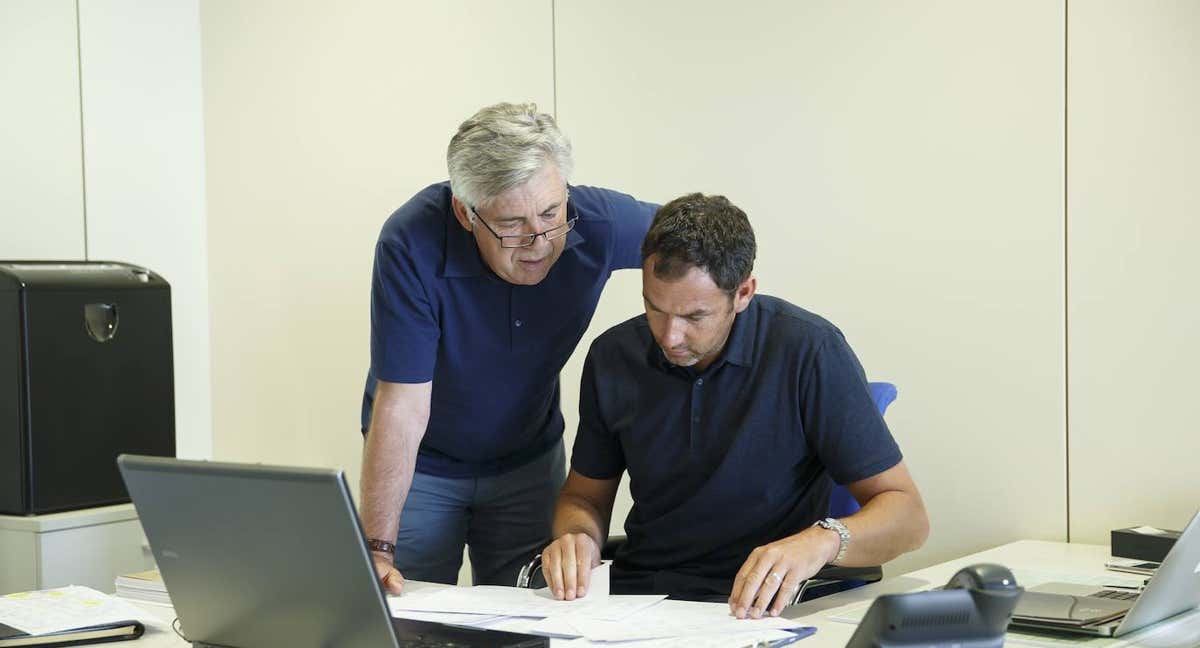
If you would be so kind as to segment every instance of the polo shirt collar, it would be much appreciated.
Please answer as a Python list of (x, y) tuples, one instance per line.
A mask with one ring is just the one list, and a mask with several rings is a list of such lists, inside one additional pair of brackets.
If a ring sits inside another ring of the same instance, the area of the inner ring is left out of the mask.
[[(472, 233), (463, 228), (451, 212), (446, 218), (446, 239), (444, 263), (442, 273), (442, 277), (469, 277), (485, 275), (490, 271), (481, 258), (477, 244)], [(579, 232), (579, 224), (578, 220), (575, 228), (567, 234), (563, 255), (586, 240)], [(569, 217), (578, 217), (578, 212), (573, 203), (568, 202), (568, 210), (576, 210)], [(563, 261), (560, 255), (559, 262)]]
[(744, 311), (736, 316), (723, 353), (724, 361), (741, 366), (747, 367), (751, 366), (757, 336), (759, 313), (758, 304), (752, 297), (750, 303)]
[(476, 242), (472, 234), (464, 229), (451, 214), (446, 220), (446, 239), (444, 263), (442, 277), (466, 277), (483, 275), (487, 269), (480, 256)]
[[(747, 308), (736, 316), (722, 353), (715, 363), (707, 369), (714, 369), (725, 363), (746, 367), (751, 366), (757, 335), (759, 315), (758, 302), (752, 298)], [(651, 365), (667, 371), (680, 369), (668, 361), (651, 333), (648, 359)]]

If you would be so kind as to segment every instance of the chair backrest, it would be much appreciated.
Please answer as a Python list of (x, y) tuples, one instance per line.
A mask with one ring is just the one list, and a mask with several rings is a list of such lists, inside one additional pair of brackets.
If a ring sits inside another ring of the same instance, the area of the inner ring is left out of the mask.
[[(830, 517), (838, 518), (848, 516), (859, 510), (859, 504), (844, 486), (835, 485), (830, 498), (829, 513)], [(894, 384), (886, 382), (870, 382), (868, 385), (878, 410), (881, 415), (885, 414), (888, 407), (897, 397), (899, 391)]]

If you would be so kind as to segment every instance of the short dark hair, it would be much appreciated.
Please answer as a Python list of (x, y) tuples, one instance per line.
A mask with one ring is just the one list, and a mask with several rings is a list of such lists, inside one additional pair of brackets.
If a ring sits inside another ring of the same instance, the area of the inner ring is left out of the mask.
[(683, 277), (691, 267), (700, 268), (708, 274), (719, 288), (732, 294), (751, 274), (756, 254), (756, 244), (753, 230), (745, 213), (722, 195), (706, 196), (700, 193), (693, 193), (672, 200), (658, 209), (641, 248), (642, 264), (651, 256), (658, 255), (652, 270), (657, 278), (673, 280)]

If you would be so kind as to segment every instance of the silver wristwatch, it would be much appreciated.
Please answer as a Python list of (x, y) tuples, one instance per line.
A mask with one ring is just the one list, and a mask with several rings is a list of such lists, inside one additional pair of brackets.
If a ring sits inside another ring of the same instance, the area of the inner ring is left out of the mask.
[(828, 564), (837, 566), (845, 556), (848, 549), (851, 537), (850, 531), (840, 520), (833, 518), (825, 518), (818, 521), (813, 525), (836, 532), (838, 534), (840, 543), (838, 552), (836, 557)]

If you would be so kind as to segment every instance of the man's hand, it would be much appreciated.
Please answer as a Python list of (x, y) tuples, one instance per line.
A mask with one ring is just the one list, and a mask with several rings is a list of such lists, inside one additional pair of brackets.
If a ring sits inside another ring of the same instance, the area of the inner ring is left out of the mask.
[(392, 555), (385, 552), (378, 552), (372, 551), (370, 555), (376, 572), (383, 586), (388, 594), (397, 595), (401, 594), (405, 580), (399, 571), (395, 568)]
[(731, 613), (738, 618), (761, 618), (764, 612), (777, 617), (804, 581), (809, 578), (836, 556), (840, 544), (836, 533), (824, 529), (812, 528), (753, 550), (737, 574), (729, 601)]
[(583, 533), (565, 533), (545, 548), (542, 553), (542, 569), (547, 585), (557, 600), (572, 600), (585, 596), (589, 585), (591, 570), (600, 564), (600, 551), (596, 542), (590, 535)]

